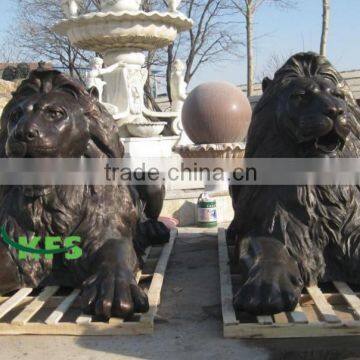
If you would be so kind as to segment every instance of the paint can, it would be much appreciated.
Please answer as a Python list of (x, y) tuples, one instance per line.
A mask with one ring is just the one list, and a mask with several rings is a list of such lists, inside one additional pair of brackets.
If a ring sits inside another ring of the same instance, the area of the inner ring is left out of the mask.
[(217, 217), (216, 200), (211, 197), (209, 193), (205, 192), (199, 196), (197, 204), (197, 223), (199, 227), (217, 227)]

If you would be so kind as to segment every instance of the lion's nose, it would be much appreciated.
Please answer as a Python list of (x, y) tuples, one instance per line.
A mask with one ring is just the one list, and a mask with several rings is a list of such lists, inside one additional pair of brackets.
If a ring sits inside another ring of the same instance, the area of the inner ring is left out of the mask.
[(39, 131), (36, 127), (32, 126), (27, 127), (26, 125), (25, 127), (21, 127), (16, 131), (15, 136), (18, 140), (26, 142), (31, 142), (35, 140), (39, 137)]
[(329, 106), (326, 111), (325, 115), (326, 115), (332, 119), (335, 120), (340, 116), (344, 114), (344, 109), (340, 106)]
[(39, 135), (39, 131), (36, 129), (30, 129), (25, 132), (25, 137), (28, 141), (32, 141), (38, 137)]

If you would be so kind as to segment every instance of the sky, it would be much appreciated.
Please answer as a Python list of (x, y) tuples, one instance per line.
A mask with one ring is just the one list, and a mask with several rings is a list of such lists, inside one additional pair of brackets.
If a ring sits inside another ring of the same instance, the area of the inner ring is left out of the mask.
[[(255, 34), (255, 80), (260, 80), (268, 67), (269, 60), (275, 56), (284, 60), (294, 53), (300, 51), (319, 51), (322, 17), (322, 0), (298, 0), (297, 8), (288, 10), (280, 10), (273, 6), (264, 6), (256, 13), (254, 26)], [(360, 69), (360, 0), (331, 0), (331, 14), (328, 47), (328, 57), (338, 70), (349, 70)], [(238, 85), (246, 82), (246, 69), (245, 46), (241, 51), (239, 59), (219, 66), (206, 65), (197, 73), (191, 83), (190, 88), (207, 81), (228, 81)], [(16, 10), (13, 4), (13, 0), (1, 0), (0, 25), (0, 37), (5, 33), (12, 21)], [(245, 26), (240, 24), (239, 29), (240, 34), (245, 32)]]
[[(255, 16), (255, 23), (254, 28), (256, 41), (254, 49), (255, 57), (255, 80), (261, 79), (269, 61), (274, 55), (284, 60), (293, 54), (300, 51), (314, 51), (319, 52), (320, 39), (322, 22), (322, 0), (299, 0), (296, 8), (289, 10), (280, 10), (272, 6), (263, 6)], [(347, 70), (360, 69), (360, 0), (331, 0), (331, 13), (328, 46), (328, 56), (330, 60), (338, 70)], [(237, 61), (232, 62), (220, 67), (209, 66), (203, 67), (191, 86), (210, 80), (223, 80), (238, 84), (246, 84), (246, 67), (245, 48), (242, 49), (243, 57)], [(244, 32), (244, 25), (238, 30)]]

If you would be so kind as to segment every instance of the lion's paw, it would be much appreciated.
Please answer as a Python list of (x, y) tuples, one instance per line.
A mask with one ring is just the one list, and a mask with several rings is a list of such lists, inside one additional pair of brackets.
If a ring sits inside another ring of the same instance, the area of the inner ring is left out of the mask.
[(126, 319), (130, 317), (135, 313), (146, 313), (149, 309), (148, 298), (144, 291), (138, 286), (132, 274), (127, 271), (118, 270), (111, 271), (106, 270), (94, 275), (84, 282), (81, 295), (82, 305), (84, 312), (109, 318), (113, 316)]
[(259, 263), (253, 266), (249, 273), (249, 277), (234, 297), (234, 307), (238, 310), (248, 312), (257, 315), (268, 315), (286, 311), (292, 311), (296, 306), (300, 297), (303, 284), (298, 268), (278, 262), (269, 261)]

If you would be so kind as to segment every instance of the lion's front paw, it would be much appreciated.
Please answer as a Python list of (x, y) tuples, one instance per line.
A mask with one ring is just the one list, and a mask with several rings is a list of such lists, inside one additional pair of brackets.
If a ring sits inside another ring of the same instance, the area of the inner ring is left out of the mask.
[(136, 284), (133, 274), (126, 270), (121, 270), (117, 269), (112, 271), (108, 270), (104, 270), (94, 275), (84, 282), (81, 297), (83, 309), (86, 313), (90, 313), (108, 318), (112, 316), (123, 318), (125, 319), (130, 317), (135, 313), (143, 313), (149, 310), (148, 298), (144, 291)]
[(267, 262), (261, 262), (253, 266), (249, 273), (249, 277), (234, 297), (234, 307), (239, 310), (251, 313), (257, 315), (268, 315), (278, 313), (284, 311), (292, 311), (296, 306), (300, 297), (303, 284), (298, 268), (289, 264), (278, 262), (269, 261)]

